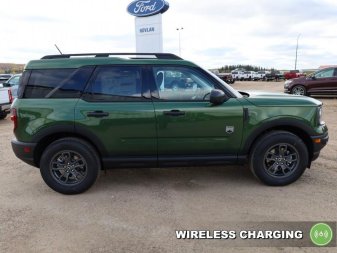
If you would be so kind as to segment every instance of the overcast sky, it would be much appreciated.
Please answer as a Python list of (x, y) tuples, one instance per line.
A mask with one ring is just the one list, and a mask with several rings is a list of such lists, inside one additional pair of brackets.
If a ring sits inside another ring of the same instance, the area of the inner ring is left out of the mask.
[[(202, 1), (180, 0), (168, 0), (170, 8), (163, 16), (164, 51), (179, 54), (177, 27), (184, 27), (181, 36), (182, 57), (207, 68), (217, 68), (224, 65), (237, 64), (250, 64), (265, 67), (272, 67), (280, 69), (294, 69), (296, 41), (299, 34), (298, 69), (317, 68), (321, 65), (337, 64), (337, 0), (284, 0), (280, 1), (266, 0), (210, 0)], [(47, 0), (9, 0), (0, 9), (1, 36), (0, 41), (0, 62), (25, 63), (32, 59), (37, 59), (47, 54), (58, 54), (53, 44), (57, 44), (64, 53), (99, 52), (135, 52), (135, 42), (134, 17), (125, 12), (130, 0)]]

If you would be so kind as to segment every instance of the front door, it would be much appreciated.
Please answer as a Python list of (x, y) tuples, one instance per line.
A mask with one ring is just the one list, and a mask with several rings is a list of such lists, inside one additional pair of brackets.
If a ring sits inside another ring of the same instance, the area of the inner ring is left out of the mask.
[(195, 157), (229, 156), (235, 159), (241, 144), (243, 121), (243, 108), (239, 101), (235, 98), (231, 98), (221, 105), (217, 106), (212, 105), (209, 101), (209, 95), (212, 89), (217, 88), (214, 80), (211, 79), (201, 71), (196, 68), (192, 68), (179, 66), (154, 66), (152, 71), (156, 85), (157, 93), (157, 99), (153, 100), (157, 122), (158, 146), (159, 165), (162, 159), (170, 157), (174, 160)]

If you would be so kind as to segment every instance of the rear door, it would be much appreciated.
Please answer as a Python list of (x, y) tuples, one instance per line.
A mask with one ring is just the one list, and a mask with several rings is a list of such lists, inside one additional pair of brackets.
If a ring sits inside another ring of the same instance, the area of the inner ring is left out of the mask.
[(141, 67), (135, 66), (98, 66), (95, 71), (87, 88), (86, 94), (79, 101), (75, 110), (75, 125), (76, 131), (80, 132), (96, 143), (103, 155), (103, 162), (110, 164), (115, 164), (142, 165), (156, 165), (157, 157), (157, 150), (156, 129), (154, 109), (151, 99), (144, 96), (147, 88), (143, 81), (143, 72)]
[[(152, 92), (157, 122), (158, 144), (158, 152), (159, 164), (164, 164), (177, 161), (181, 163), (188, 160), (192, 161), (205, 160), (213, 161), (218, 158), (223, 161), (226, 160), (236, 160), (238, 151), (241, 143), (243, 120), (243, 108), (239, 101), (235, 98), (231, 98), (223, 104), (218, 106), (213, 106), (209, 101), (209, 95), (212, 89), (217, 88), (216, 82), (208, 77), (205, 73), (200, 71), (196, 68), (177, 66), (156, 66), (152, 68), (153, 81), (155, 79), (155, 92)], [(178, 83), (178, 89), (174, 88), (173, 83)]]

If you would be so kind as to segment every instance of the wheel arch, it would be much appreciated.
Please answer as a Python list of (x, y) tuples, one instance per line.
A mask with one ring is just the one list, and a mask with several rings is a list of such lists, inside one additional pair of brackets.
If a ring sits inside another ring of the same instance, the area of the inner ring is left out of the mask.
[(59, 139), (67, 137), (72, 137), (76, 138), (81, 139), (89, 143), (96, 151), (102, 163), (102, 156), (106, 155), (106, 150), (103, 145), (98, 139), (98, 138), (88, 131), (82, 129), (75, 132), (72, 127), (58, 127), (57, 130), (53, 128), (44, 131), (35, 136), (34, 141), (37, 144), (35, 148), (34, 155), (34, 162), (38, 168), (39, 167), (41, 158), (43, 151), (47, 148), (49, 144)]
[(266, 123), (254, 131), (253, 132), (243, 145), (242, 151), (244, 155), (250, 155), (255, 144), (262, 136), (269, 132), (274, 131), (286, 131), (294, 134), (300, 138), (306, 145), (309, 155), (309, 166), (313, 157), (313, 153), (314, 149), (313, 144), (311, 137), (316, 135), (311, 128), (304, 123), (298, 120), (290, 119), (283, 119), (281, 120), (274, 120), (276, 121)]

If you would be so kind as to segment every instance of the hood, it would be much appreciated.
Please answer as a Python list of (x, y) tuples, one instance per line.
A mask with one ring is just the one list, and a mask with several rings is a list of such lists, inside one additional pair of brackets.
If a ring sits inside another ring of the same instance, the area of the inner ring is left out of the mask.
[(287, 81), (290, 81), (292, 83), (296, 83), (301, 82), (302, 84), (304, 79), (305, 80), (308, 78), (305, 76), (301, 76), (297, 78), (294, 78)]
[(321, 104), (323, 103), (318, 100), (308, 97), (304, 96), (287, 94), (283, 93), (277, 93), (261, 91), (244, 91), (240, 93), (243, 94), (246, 100), (248, 101), (256, 106), (271, 106), (269, 107), (276, 106), (316, 106), (323, 105)]

